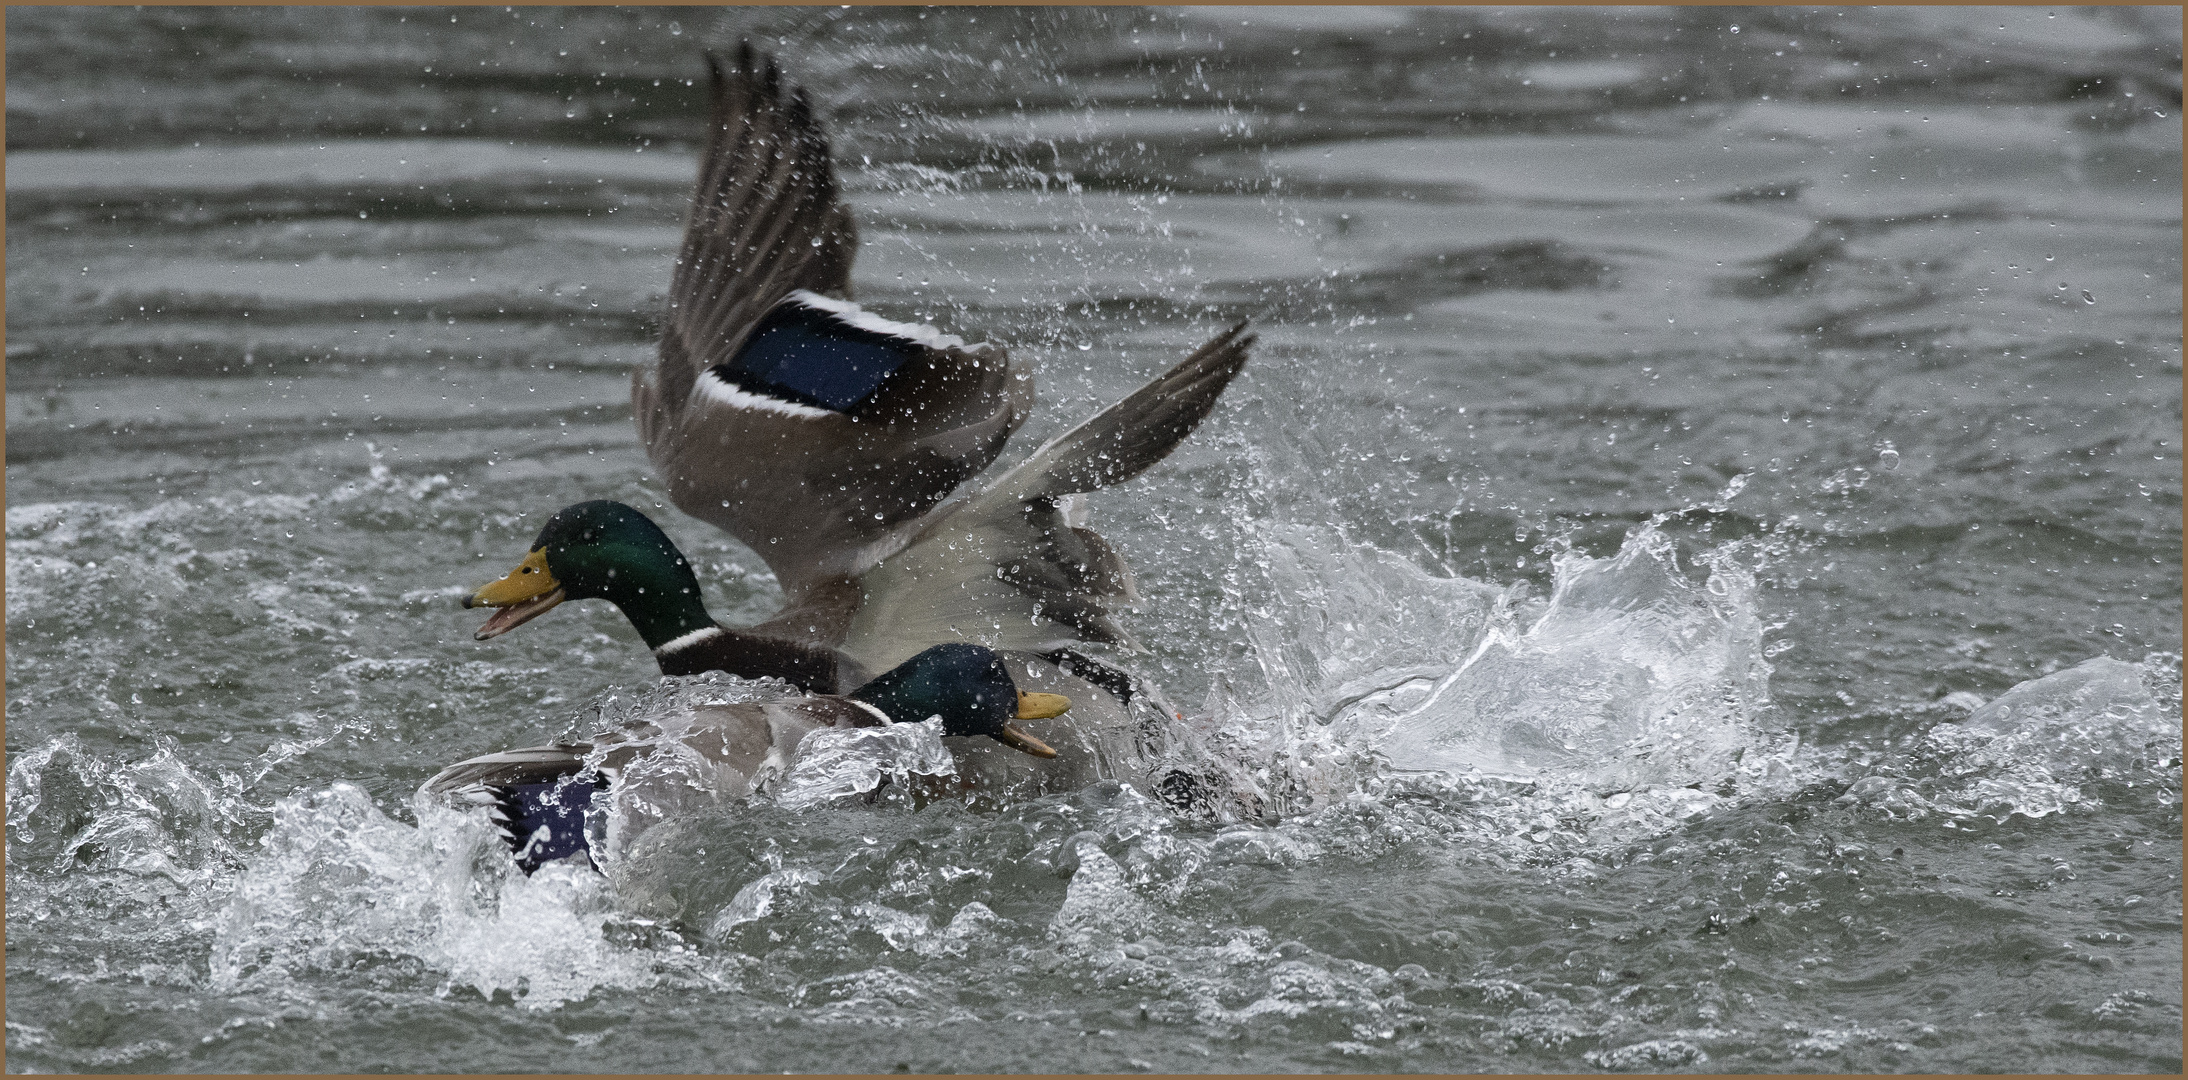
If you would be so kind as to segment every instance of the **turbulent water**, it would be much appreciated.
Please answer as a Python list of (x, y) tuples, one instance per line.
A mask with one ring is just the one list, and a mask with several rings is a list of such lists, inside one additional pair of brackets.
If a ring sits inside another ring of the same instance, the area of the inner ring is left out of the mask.
[[(12, 8), (7, 14), (7, 1064), (15, 1071), (2179, 1071), (2181, 1062), (2181, 60), (2178, 10), (326, 9)], [(716, 615), (734, 624), (771, 613), (779, 593), (753, 554), (667, 507), (628, 416), (626, 371), (651, 356), (699, 132), (701, 52), (751, 35), (778, 51), (828, 115), (864, 240), (854, 288), (875, 311), (1006, 344), (1036, 369), (1042, 402), (1005, 463), (1249, 315), (1262, 343), (1215, 417), (1161, 467), (1092, 501), (1096, 524), (1140, 572), (1142, 659), (1237, 782), (1223, 818), (1185, 816), (1116, 783), (997, 809), (831, 798), (872, 783), (818, 758), (786, 797), (664, 820), (602, 875), (565, 866), (517, 875), (478, 821), (412, 801), (445, 762), (754, 689), (717, 676), (666, 682), (613, 609), (581, 603), (485, 644), (454, 599), (514, 565), (548, 512), (588, 497), (646, 506), (698, 563)]]

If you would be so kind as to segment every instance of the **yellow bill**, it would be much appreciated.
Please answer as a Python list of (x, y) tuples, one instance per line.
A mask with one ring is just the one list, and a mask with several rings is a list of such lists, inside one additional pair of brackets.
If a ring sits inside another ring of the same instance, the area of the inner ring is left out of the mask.
[(534, 618), (565, 600), (564, 590), (548, 568), (543, 547), (533, 550), (519, 566), (504, 577), (481, 588), (463, 600), (464, 608), (491, 607), (500, 609), (474, 635), (477, 640), (486, 640), (504, 633)]
[(1044, 719), (1062, 715), (1072, 706), (1070, 700), (1063, 695), (1019, 692), (1015, 719)]
[[(1071, 702), (1062, 695), (1020, 692), (1015, 719), (1044, 719), (1061, 715), (1070, 708)], [(1051, 760), (1059, 755), (1056, 751), (1040, 740), (1007, 722), (994, 737), (1006, 745), (1030, 755)]]
[(1007, 746), (1030, 755), (1046, 759), (1052, 759), (1058, 756), (1058, 752), (1040, 740), (1006, 722), (993, 737)]

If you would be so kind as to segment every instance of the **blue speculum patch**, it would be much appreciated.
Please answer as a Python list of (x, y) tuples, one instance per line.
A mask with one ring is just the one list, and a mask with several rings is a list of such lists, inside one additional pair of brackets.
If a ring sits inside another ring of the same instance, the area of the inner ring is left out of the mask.
[(528, 875), (545, 863), (588, 851), (583, 815), (603, 784), (562, 778), (550, 781), (509, 785), (500, 789), (502, 810), (508, 819), (506, 826), (522, 870)]
[(788, 299), (768, 313), (747, 343), (730, 361), (713, 369), (718, 376), (744, 389), (838, 412), (849, 412), (871, 397), (889, 375), (919, 354), (924, 346), (904, 338), (850, 325), (831, 313)]

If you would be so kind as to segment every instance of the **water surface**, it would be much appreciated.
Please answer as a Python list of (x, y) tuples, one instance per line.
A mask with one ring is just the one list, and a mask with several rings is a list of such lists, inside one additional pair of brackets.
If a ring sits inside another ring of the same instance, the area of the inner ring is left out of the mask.
[[(8, 16), (7, 785), (8, 1062), (17, 1071), (2178, 1071), (2180, 1067), (2180, 16), (2164, 9), (1629, 10), (1313, 9), (31, 9)], [(664, 825), (618, 874), (511, 875), (478, 826), (411, 801), (442, 763), (739, 687), (665, 684), (613, 609), (579, 604), (487, 644), (453, 600), (508, 568), (554, 508), (595, 497), (647, 507), (696, 561), (718, 617), (749, 622), (774, 610), (776, 585), (753, 554), (666, 506), (628, 417), (626, 372), (650, 358), (700, 131), (699, 51), (751, 35), (775, 49), (824, 106), (864, 240), (853, 285), (875, 311), (1006, 344), (1036, 369), (1041, 403), (1005, 463), (1247, 316), (1263, 342), (1221, 409), (1169, 462), (1094, 502), (1095, 523), (1139, 569), (1147, 668), (1237, 778), (1226, 819), (1186, 818), (1120, 785), (999, 809), (750, 805)]]

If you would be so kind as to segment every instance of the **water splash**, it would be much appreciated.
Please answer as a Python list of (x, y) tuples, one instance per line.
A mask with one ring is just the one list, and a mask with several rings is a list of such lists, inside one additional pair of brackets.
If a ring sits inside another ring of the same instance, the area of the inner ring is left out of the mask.
[(798, 808), (874, 791), (887, 780), (906, 781), (914, 774), (936, 777), (956, 776), (955, 760), (942, 742), (942, 723), (939, 717), (920, 723), (905, 723), (873, 728), (820, 728), (803, 736), (789, 770), (774, 787), (774, 799), (783, 807)]
[(1296, 810), (1327, 804), (1385, 768), (1571, 782), (1602, 792), (1720, 782), (1736, 775), (1750, 751), (1776, 742), (1754, 575), (1729, 544), (1701, 555), (1707, 578), (1697, 584), (1681, 569), (1674, 542), (1653, 521), (1631, 530), (1615, 555), (1597, 558), (1570, 550), (1554, 556), (1551, 595), (1535, 601), (1524, 582), (1508, 587), (1431, 574), (1395, 555), (1342, 537), (1327, 542), (1305, 529), (1272, 529), (1261, 537), (1275, 592), (1288, 602), (1263, 610), (1249, 628), (1262, 695), (1213, 702), (1221, 726), (1260, 732), (1260, 742), (1232, 741), (1264, 759), (1263, 773)]
[(2100, 805), (2089, 786), (2097, 782), (2178, 784), (2182, 745), (2179, 656), (2154, 653), (2137, 664), (2100, 655), (2062, 671), (2018, 684), (1956, 723), (1944, 723), (1928, 731), (1909, 754), (1882, 761), (1856, 780), (1838, 801), (1898, 818), (1917, 820), (1938, 816), (1970, 823), (1979, 817), (2000, 823), (2017, 814), (2032, 819), (2069, 811), (2093, 811)]
[(173, 739), (163, 739), (148, 759), (121, 763), (96, 755), (70, 733), (17, 757), (8, 765), (6, 801), (8, 867), (38, 875), (88, 875), (110, 880), (159, 878), (186, 888), (201, 887), (224, 877), (240, 860), (225, 837), (239, 807), (232, 794), (198, 776), (176, 757)]
[(1609, 790), (1715, 780), (1729, 773), (1761, 735), (1760, 722), (1771, 706), (1752, 576), (1729, 560), (1716, 560), (1704, 585), (1695, 586), (1680, 572), (1673, 543), (1650, 524), (1630, 532), (1617, 555), (1597, 559), (1570, 551), (1556, 557), (1553, 591), (1541, 614), (1523, 629), (1492, 625), (1480, 646), (1414, 706), (1395, 718), (1380, 747), (1395, 767), (1530, 777), (1563, 774)]
[(617, 940), (623, 922), (604, 879), (580, 864), (551, 864), (528, 878), (515, 869), (502, 844), (481, 819), (418, 800), (419, 826), (404, 825), (381, 812), (362, 789), (341, 783), (281, 800), (276, 804), (274, 825), (260, 841), (262, 853), (242, 875), (216, 923), (209, 964), (212, 985), (224, 993), (280, 988), (298, 980), (409, 956), (444, 976), (439, 995), (465, 987), (488, 999), (503, 995), (528, 1008), (552, 1008), (586, 996), (599, 986), (644, 987), (658, 985), (672, 974), (680, 948), (633, 948)]
[[(594, 859), (611, 868), (656, 824), (744, 799), (744, 791), (726, 791), (722, 766), (700, 754), (686, 739), (712, 707), (800, 700), (806, 695), (778, 679), (745, 680), (719, 671), (692, 676), (662, 678), (655, 686), (630, 698), (612, 694), (577, 714), (593, 722), (581, 731), (620, 730), (630, 735), (619, 743), (596, 745), (588, 762), (596, 768), (610, 755), (648, 748), (616, 771), (602, 809), (587, 815)], [(758, 774), (728, 786), (739, 789), (748, 780), (752, 794), (793, 810), (874, 792), (893, 778), (902, 785), (914, 775), (941, 778), (956, 776), (954, 759), (942, 742), (941, 721), (935, 720), (876, 728), (818, 729), (806, 734), (783, 762), (762, 765)]]

